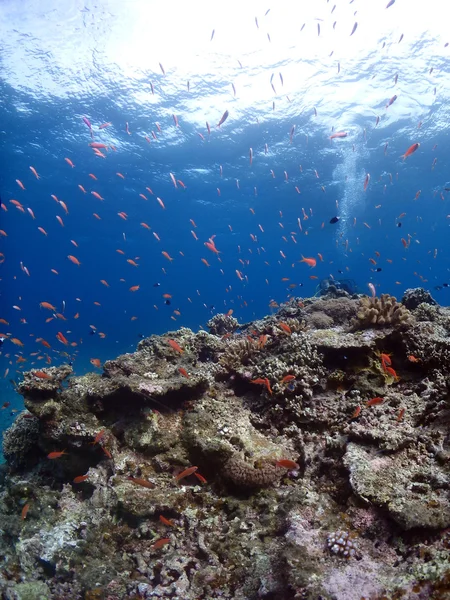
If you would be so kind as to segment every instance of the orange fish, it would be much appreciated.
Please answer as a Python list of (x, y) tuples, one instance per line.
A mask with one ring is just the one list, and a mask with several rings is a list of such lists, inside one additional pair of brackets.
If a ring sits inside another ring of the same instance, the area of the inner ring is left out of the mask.
[(36, 371), (32, 373), (34, 376), (39, 378), (42, 379), (53, 379), (53, 377), (47, 373), (46, 373), (42, 371)]
[(396, 422), (398, 423), (402, 421), (406, 410), (407, 409), (403, 408), (399, 411), (399, 413), (397, 417)]
[(407, 150), (401, 157), (405, 160), (406, 158), (407, 157), (414, 153), (420, 146), (420, 144), (418, 143), (414, 143), (414, 144), (410, 146)]
[(291, 470), (295, 469), (299, 469), (299, 465), (295, 462), (289, 459), (280, 459), (276, 461), (276, 466), (284, 468)]
[(68, 206), (64, 203), (65, 202), (60, 200), (59, 203), (63, 208), (65, 212), (66, 215), (70, 213), (69, 212), (67, 207)]
[(68, 345), (69, 343), (67, 339), (65, 337), (61, 332), (58, 332), (56, 336), (56, 337), (58, 340), (59, 341), (65, 345)]
[(64, 223), (62, 219), (58, 214), (56, 217), (56, 218), (62, 227), (64, 227)]
[(21, 512), (21, 519), (24, 520), (26, 519), (28, 512), (30, 508), (30, 504), (28, 503), (24, 505)]
[(303, 262), (307, 264), (312, 268), (316, 266), (317, 262), (315, 258), (306, 258), (302, 256), (302, 260), (298, 261), (301, 262)]
[(333, 139), (339, 138), (343, 138), (347, 137), (348, 134), (346, 132), (340, 131), (341, 132), (336, 132), (331, 135), (330, 137), (331, 141)]
[(20, 180), (16, 179), (16, 182), (22, 190), (25, 190), (26, 189), (23, 184)]
[(131, 286), (129, 289), (129, 291), (134, 292), (139, 290), (140, 288), (140, 286), (138, 285), (134, 285), (136, 286)]
[(87, 474), (83, 475), (81, 475), (76, 477), (73, 479), (73, 483), (77, 484), (86, 481), (89, 477), (89, 475)]
[(81, 264), (78, 259), (74, 256), (72, 255), (68, 255), (67, 258), (74, 264), (78, 266), (82, 265)]
[(420, 362), (420, 359), (414, 356), (414, 355), (410, 355), (407, 357), (409, 361), (415, 363)]
[(9, 338), (12, 343), (18, 346), (22, 347), (24, 346), (23, 342), (18, 339), (13, 337), (14, 338)]
[(44, 308), (49, 310), (56, 311), (56, 307), (51, 304), (47, 302), (40, 302), (40, 304), (39, 304), (41, 308)]
[(200, 473), (196, 472), (195, 471), (194, 476), (201, 482), (199, 483), (206, 484), (207, 482), (207, 481)]
[(282, 378), (281, 383), (286, 383), (291, 381), (295, 379), (296, 377), (297, 376), (293, 375), (289, 374), (291, 375), (287, 375)]
[(162, 515), (160, 515), (159, 518), (160, 521), (165, 525), (173, 527), (174, 525), (174, 523), (170, 520), (166, 518)]
[(361, 411), (361, 406), (358, 405), (355, 409), (354, 413), (352, 414), (351, 419), (355, 419), (360, 415)]
[(131, 481), (137, 485), (150, 489), (153, 489), (156, 485), (147, 480), (139, 478), (130, 477), (126, 478), (130, 481)]
[(86, 194), (87, 193), (84, 187), (80, 184), (78, 184), (79, 189), (84, 193)]
[(35, 168), (31, 166), (29, 167), (32, 172), (39, 181), (40, 177), (37, 172)]
[(371, 399), (366, 402), (366, 406), (372, 406), (380, 404), (384, 401), (384, 399), (380, 397), (376, 397)]
[(98, 368), (101, 368), (101, 363), (100, 359), (96, 358), (91, 358), (90, 361), (90, 363), (94, 366)]
[(188, 379), (190, 378), (189, 374), (187, 372), (184, 368), (180, 367), (178, 370), (182, 376), (186, 377)]
[(258, 378), (256, 379), (251, 381), (250, 383), (262, 385), (265, 385), (269, 393), (272, 395), (272, 392), (269, 380), (266, 378)]
[(278, 324), (286, 333), (291, 334), (292, 332), (291, 328), (286, 323), (280, 322)]
[(47, 456), (47, 458), (52, 459), (57, 459), (64, 455), (68, 454), (67, 452), (63, 451), (52, 451), (54, 452), (50, 452)]
[(139, 266), (135, 261), (131, 259), (127, 259), (127, 262), (133, 266), (137, 267)]
[(182, 471), (182, 472), (175, 476), (175, 478), (177, 482), (191, 475), (197, 471), (198, 467), (196, 466), (192, 466), (188, 468)]
[(159, 549), (170, 542), (170, 538), (161, 538), (155, 542), (151, 547), (153, 549)]
[(63, 159), (67, 162), (67, 164), (73, 168), (75, 167), (75, 166), (72, 161), (68, 158)]
[(169, 261), (173, 261), (174, 259), (170, 257), (170, 256), (166, 251), (162, 251), (163, 256), (167, 258)]
[(104, 198), (98, 193), (94, 191), (91, 191), (91, 194), (95, 197), (100, 200), (104, 200)]
[(173, 349), (181, 354), (184, 352), (184, 351), (175, 340), (170, 339), (169, 338), (168, 343)]

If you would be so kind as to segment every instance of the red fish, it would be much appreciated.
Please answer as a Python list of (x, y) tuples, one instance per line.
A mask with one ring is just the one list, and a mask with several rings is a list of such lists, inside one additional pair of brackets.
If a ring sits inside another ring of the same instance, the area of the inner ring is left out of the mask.
[(57, 459), (61, 457), (62, 455), (66, 455), (67, 453), (64, 451), (53, 451), (55, 452), (50, 452), (47, 456), (47, 458), (52, 459)]
[(299, 467), (299, 465), (295, 462), (289, 459), (281, 459), (276, 461), (276, 466), (284, 468), (291, 470), (300, 468)]
[(403, 159), (405, 159), (416, 151), (420, 146), (420, 144), (418, 143), (414, 143), (414, 144), (410, 146), (407, 150), (402, 156)]
[(347, 137), (348, 134), (345, 132), (341, 131), (339, 132), (333, 133), (330, 137), (331, 140), (337, 138), (343, 138)]
[(89, 476), (90, 475), (86, 474), (84, 475), (78, 476), (73, 479), (73, 483), (77, 484), (83, 482), (87, 480)]
[(168, 343), (173, 349), (181, 354), (184, 352), (184, 351), (175, 340), (170, 339), (169, 341), (168, 339)]
[(380, 404), (384, 401), (384, 399), (380, 397), (376, 397), (371, 399), (366, 402), (366, 406), (372, 406)]
[(175, 477), (176, 481), (180, 481), (180, 480), (185, 478), (191, 475), (197, 471), (198, 469), (198, 467), (196, 466), (192, 466), (184, 470)]

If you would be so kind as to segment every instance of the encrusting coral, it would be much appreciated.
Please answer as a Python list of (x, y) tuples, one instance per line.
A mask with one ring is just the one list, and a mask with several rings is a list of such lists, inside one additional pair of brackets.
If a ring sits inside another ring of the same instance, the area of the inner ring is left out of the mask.
[(186, 600), (256, 600), (265, 599), (342, 600), (419, 598), (443, 598), (450, 571), (450, 498), (448, 416), (450, 412), (450, 310), (430, 304), (423, 293), (410, 294), (412, 313), (388, 294), (375, 299), (326, 296), (308, 299), (291, 298), (275, 313), (241, 326), (231, 315), (218, 315), (209, 321), (210, 333), (184, 328), (142, 340), (135, 351), (105, 362), (102, 372), (75, 377), (68, 365), (28, 371), (18, 386), (26, 407), (3, 437), (5, 464), (0, 474), (0, 552), (4, 558), (0, 570), (0, 595), (6, 599), (41, 598), (56, 600), (175, 598)]
[(361, 298), (358, 312), (356, 317), (351, 324), (354, 329), (373, 327), (396, 326), (408, 325), (411, 321), (411, 313), (402, 304), (397, 302), (396, 298), (387, 294), (383, 294), (379, 297), (369, 297), (365, 296)]

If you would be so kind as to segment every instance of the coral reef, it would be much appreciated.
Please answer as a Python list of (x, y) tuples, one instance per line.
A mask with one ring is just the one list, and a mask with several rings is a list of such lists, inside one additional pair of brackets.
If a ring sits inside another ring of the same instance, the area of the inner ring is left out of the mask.
[(423, 288), (410, 288), (405, 291), (401, 301), (404, 306), (409, 310), (413, 310), (423, 303), (435, 306), (438, 304), (432, 297), (429, 291), (428, 291)]
[(369, 297), (365, 296), (360, 299), (360, 304), (356, 319), (353, 320), (352, 325), (354, 329), (364, 328), (377, 326), (382, 327), (408, 325), (411, 320), (411, 314), (403, 305), (397, 302), (396, 298), (387, 294), (383, 294), (379, 297)]
[(209, 332), (184, 328), (142, 340), (135, 351), (105, 362), (102, 372), (76, 376), (68, 365), (25, 373), (17, 389), (24, 396), (25, 408), (2, 438), (6, 464), (0, 473), (0, 594), (4, 599), (93, 600), (133, 600), (149, 598), (208, 599), (398, 600), (447, 597), (450, 583), (450, 434), (450, 310), (436, 305), (423, 289), (406, 291), (403, 305), (387, 295), (372, 299), (333, 293), (310, 299), (293, 298), (262, 319), (240, 325), (231, 315), (217, 315), (208, 322)]

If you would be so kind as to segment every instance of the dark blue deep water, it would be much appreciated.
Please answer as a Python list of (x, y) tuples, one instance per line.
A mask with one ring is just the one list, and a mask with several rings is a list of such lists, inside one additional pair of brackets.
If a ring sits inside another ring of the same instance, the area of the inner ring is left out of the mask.
[[(0, 429), (7, 427), (22, 404), (10, 380), (19, 381), (23, 370), (72, 360), (77, 375), (93, 369), (90, 359), (103, 361), (134, 349), (141, 335), (159, 334), (185, 326), (198, 330), (214, 313), (232, 310), (241, 323), (266, 315), (272, 300), (281, 303), (291, 296), (311, 297), (323, 278), (351, 278), (363, 294), (371, 281), (378, 292), (401, 296), (406, 288), (424, 286), (442, 304), (448, 304), (450, 287), (448, 240), (450, 223), (449, 116), (447, 23), (440, 1), (432, 0), (426, 4), (399, 0), (386, 9), (387, 0), (277, 2), (273, 6), (254, 0), (243, 3), (120, 1), (3, 0), (0, 6), (0, 193), (4, 210), (0, 210), (0, 331), (5, 337), (0, 356), (0, 401), (12, 404), (0, 412)], [(299, 261), (302, 256), (318, 260), (314, 269)], [(403, 161), (402, 155), (416, 142), (420, 147)], [(218, 255), (204, 245), (213, 235)], [(89, 144), (106, 144), (97, 157)], [(348, 136), (330, 140), (333, 132), (345, 132)], [(67, 346), (57, 340), (58, 331), (70, 342)], [(49, 302), (56, 310), (41, 309), (40, 302)], [(230, 114), (221, 127), (216, 127), (226, 110)]]

